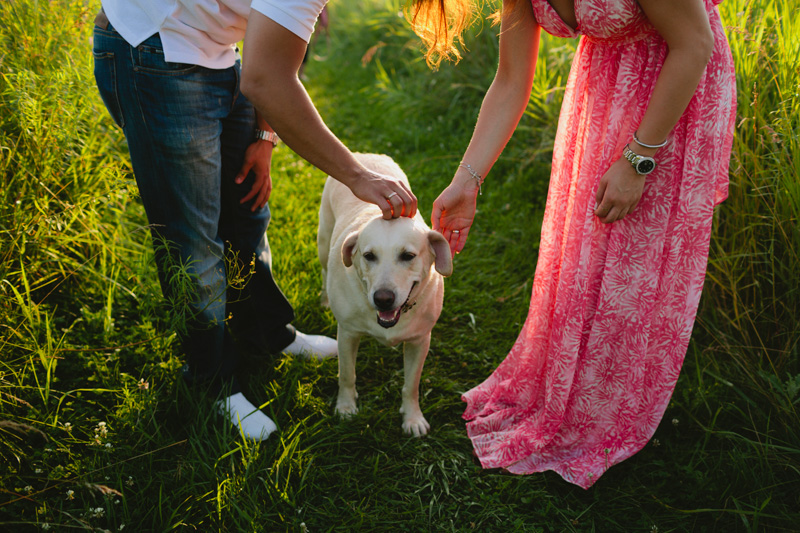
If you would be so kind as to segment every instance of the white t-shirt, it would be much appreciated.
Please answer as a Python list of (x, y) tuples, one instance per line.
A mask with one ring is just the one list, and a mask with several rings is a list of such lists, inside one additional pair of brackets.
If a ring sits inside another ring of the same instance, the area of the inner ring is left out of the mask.
[(309, 42), (316, 22), (321, 12), (328, 0), (252, 0), (252, 9), (256, 10), (289, 30), (307, 42)]
[(161, 36), (166, 61), (200, 65), (206, 67), (216, 69), (228, 68), (234, 64), (236, 57), (235, 46), (244, 36), (251, 1), (253, 8), (294, 33), (307, 42), (309, 41), (316, 21), (327, 0), (101, 0), (103, 7), (112, 25), (129, 44), (135, 46), (156, 33)]

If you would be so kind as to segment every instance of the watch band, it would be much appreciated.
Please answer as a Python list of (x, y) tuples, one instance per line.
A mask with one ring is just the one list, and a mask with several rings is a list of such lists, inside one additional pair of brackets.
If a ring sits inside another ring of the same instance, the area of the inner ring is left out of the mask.
[(629, 145), (626, 144), (623, 150), (623, 156), (631, 165), (639, 175), (646, 175), (651, 173), (656, 168), (657, 164), (655, 160), (651, 157), (637, 154), (630, 149)]
[(278, 135), (274, 131), (270, 131), (257, 129), (255, 131), (255, 136), (257, 140), (264, 140), (269, 141), (274, 145), (272, 146), (277, 146), (279, 139)]

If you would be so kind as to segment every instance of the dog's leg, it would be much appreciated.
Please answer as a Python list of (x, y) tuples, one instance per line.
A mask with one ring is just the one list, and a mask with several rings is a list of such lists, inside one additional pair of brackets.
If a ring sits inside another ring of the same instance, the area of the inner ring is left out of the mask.
[(352, 415), (357, 413), (357, 407), (356, 403), (357, 395), (355, 384), (356, 377), (355, 364), (361, 335), (344, 330), (340, 325), (337, 332), (337, 336), (339, 355), (338, 359), (339, 365), (339, 388), (336, 409), (336, 413), (343, 416)]
[(327, 195), (323, 195), (319, 213), (319, 219), (317, 236), (318, 254), (322, 272), (322, 287), (320, 295), (320, 304), (325, 307), (329, 307), (329, 301), (327, 293), (327, 269), (330, 250), (332, 233), (335, 222), (335, 218)]
[(430, 426), (420, 410), (419, 403), (419, 384), (423, 367), (430, 346), (430, 332), (418, 341), (408, 341), (404, 343), (404, 383), (402, 391), (402, 402), (400, 411), (403, 415), (403, 429), (405, 433), (412, 434), (417, 437), (422, 436), (428, 433)]

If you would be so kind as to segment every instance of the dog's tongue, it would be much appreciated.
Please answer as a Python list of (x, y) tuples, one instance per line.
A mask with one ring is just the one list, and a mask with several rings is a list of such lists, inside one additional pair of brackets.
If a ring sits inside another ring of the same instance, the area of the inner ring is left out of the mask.
[(393, 310), (387, 311), (381, 311), (378, 313), (381, 320), (389, 322), (395, 319), (399, 314), (402, 308), (398, 308)]

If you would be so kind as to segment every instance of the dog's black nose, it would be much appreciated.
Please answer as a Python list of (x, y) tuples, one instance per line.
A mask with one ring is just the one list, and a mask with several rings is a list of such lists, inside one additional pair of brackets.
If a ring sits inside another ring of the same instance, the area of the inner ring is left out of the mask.
[(376, 306), (378, 310), (390, 310), (394, 307), (395, 297), (394, 292), (386, 289), (378, 289), (374, 294), (373, 299)]

